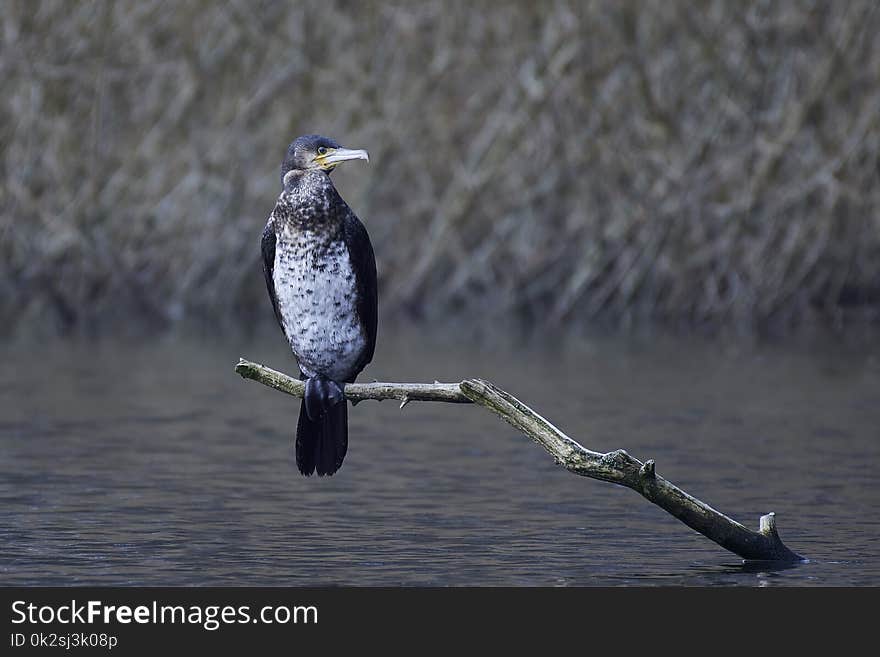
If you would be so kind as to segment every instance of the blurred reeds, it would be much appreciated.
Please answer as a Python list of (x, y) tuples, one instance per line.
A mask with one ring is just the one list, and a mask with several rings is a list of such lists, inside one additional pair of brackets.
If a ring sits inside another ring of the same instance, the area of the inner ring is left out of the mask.
[(356, 3), (352, 2), (57, 2), (4, 2), (0, 11), (2, 190), (0, 200), (0, 323), (5, 331), (103, 331), (125, 326), (169, 327), (191, 319), (221, 328), (273, 322), (258, 261), (258, 237), (279, 190), (278, 167), (287, 143), (298, 134), (319, 132), (370, 151), (371, 163), (334, 174), (340, 190), (368, 227), (379, 259), (381, 306), (387, 322), (397, 317), (522, 320), (540, 324), (660, 322), (677, 326), (787, 330), (815, 320), (837, 324), (849, 310), (877, 320), (880, 298), (880, 12), (876, 2), (441, 2)]

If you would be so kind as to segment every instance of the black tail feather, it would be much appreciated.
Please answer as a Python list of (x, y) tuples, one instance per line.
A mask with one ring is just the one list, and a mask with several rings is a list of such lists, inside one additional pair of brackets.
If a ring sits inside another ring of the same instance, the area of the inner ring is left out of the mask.
[(319, 476), (332, 475), (340, 468), (347, 451), (348, 432), (347, 427), (347, 405), (344, 400), (330, 407), (316, 420), (310, 419), (305, 399), (302, 403), (298, 422), (295, 447), (297, 467), (303, 475), (308, 476), (316, 472)]

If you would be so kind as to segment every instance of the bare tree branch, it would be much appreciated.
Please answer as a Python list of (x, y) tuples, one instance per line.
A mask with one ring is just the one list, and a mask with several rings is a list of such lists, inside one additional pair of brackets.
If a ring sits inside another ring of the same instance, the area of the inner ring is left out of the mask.
[[(690, 527), (726, 549), (747, 560), (798, 561), (804, 559), (784, 545), (777, 534), (774, 512), (760, 517), (758, 532), (751, 530), (682, 490), (657, 474), (654, 459), (642, 463), (621, 449), (605, 453), (589, 450), (570, 438), (544, 418), (513, 396), (489, 382), (478, 379), (468, 379), (457, 383), (356, 383), (345, 385), (345, 395), (354, 403), (369, 399), (380, 400), (394, 399), (401, 402), (401, 408), (411, 401), (436, 401), (458, 403), (473, 403), (485, 407), (531, 438), (553, 456), (558, 464), (575, 474), (631, 488)], [(303, 397), (304, 382), (265, 366), (241, 359), (234, 369), (240, 375), (296, 397)]]

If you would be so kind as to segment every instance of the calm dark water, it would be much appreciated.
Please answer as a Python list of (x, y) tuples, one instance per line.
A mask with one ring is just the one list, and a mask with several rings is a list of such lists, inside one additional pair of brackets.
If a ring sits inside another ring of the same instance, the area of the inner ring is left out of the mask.
[(401, 412), (394, 403), (364, 402), (350, 412), (350, 450), (340, 474), (328, 479), (302, 478), (295, 470), (291, 445), (299, 401), (237, 377), (231, 369), (240, 355), (288, 370), (295, 369), (279, 335), (259, 341), (163, 341), (155, 344), (61, 342), (40, 347), (3, 347), (0, 387), (0, 584), (287, 585), (879, 585), (880, 569), (880, 356), (876, 349), (811, 345), (804, 347), (726, 347), (697, 341), (569, 340), (546, 346), (486, 343), (470, 349), (452, 341), (382, 337), (376, 359), (364, 377), (391, 380), (457, 380), (471, 375), (491, 379), (536, 408), (586, 446), (603, 451), (623, 447), (639, 458), (656, 458), (658, 473), (751, 527), (765, 511), (776, 511), (783, 540), (811, 561), (785, 569), (750, 567), (630, 491), (569, 474), (529, 440), (478, 407), (413, 403)]

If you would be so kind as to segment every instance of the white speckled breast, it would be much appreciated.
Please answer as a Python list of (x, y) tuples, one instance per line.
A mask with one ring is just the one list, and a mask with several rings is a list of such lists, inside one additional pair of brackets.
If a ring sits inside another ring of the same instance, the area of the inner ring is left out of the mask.
[(285, 334), (305, 376), (324, 375), (336, 381), (344, 381), (355, 374), (354, 368), (366, 345), (366, 339), (356, 312), (356, 281), (346, 245), (341, 240), (328, 242), (313, 231), (284, 227), (277, 236), (274, 276), (275, 291)]

